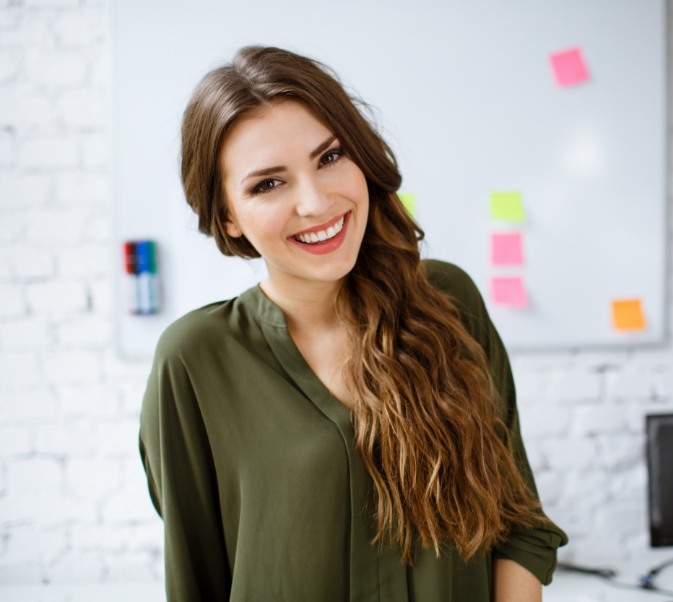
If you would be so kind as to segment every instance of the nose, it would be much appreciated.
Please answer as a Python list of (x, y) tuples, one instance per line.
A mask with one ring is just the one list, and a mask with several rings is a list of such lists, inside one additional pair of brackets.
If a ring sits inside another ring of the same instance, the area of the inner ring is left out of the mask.
[(333, 203), (333, 199), (326, 187), (320, 183), (319, 178), (315, 177), (306, 177), (301, 180), (297, 190), (296, 211), (299, 216), (304, 217), (320, 216), (329, 212), (329, 210)]

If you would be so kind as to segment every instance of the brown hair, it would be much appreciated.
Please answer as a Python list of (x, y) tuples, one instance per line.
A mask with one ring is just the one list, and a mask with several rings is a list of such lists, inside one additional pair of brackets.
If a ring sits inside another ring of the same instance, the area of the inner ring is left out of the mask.
[(276, 48), (249, 47), (241, 49), (231, 64), (213, 70), (200, 81), (185, 112), (182, 129), (182, 178), (187, 200), (197, 214), (201, 231), (212, 236), (225, 255), (260, 256), (245, 238), (230, 238), (226, 231), (227, 206), (218, 165), (221, 147), (229, 129), (245, 114), (288, 98), (303, 102), (334, 132), (348, 155), (366, 175), (370, 199), (368, 223), (356, 265), (341, 286), (336, 302), (337, 311), (348, 325), (352, 349), (343, 374), (354, 399), (353, 418), (357, 446), (373, 482), (376, 495), (377, 542), (393, 541), (400, 547), (404, 560), (411, 564), (416, 533), (424, 547), (433, 547), (438, 555), (445, 540), (452, 538), (464, 559), (486, 551), (503, 540), (513, 526), (529, 527), (540, 519), (537, 502), (525, 484), (513, 456), (502, 416), (503, 409), (492, 379), (485, 352), (467, 331), (455, 303), (428, 282), (418, 249), (423, 233), (411, 218), (396, 195), (401, 179), (392, 151), (359, 110), (364, 104), (350, 97), (330, 69), (313, 60)]

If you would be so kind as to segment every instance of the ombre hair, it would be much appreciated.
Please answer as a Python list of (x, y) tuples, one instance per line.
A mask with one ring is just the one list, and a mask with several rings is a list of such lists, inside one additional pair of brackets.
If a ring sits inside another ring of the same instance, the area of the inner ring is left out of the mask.
[(398, 546), (405, 561), (412, 564), (415, 537), (439, 554), (442, 546), (452, 540), (463, 559), (487, 552), (505, 539), (512, 528), (533, 526), (543, 520), (533, 491), (528, 490), (511, 449), (504, 406), (494, 383), (484, 349), (467, 331), (455, 302), (430, 283), (420, 259), (419, 243), (425, 235), (405, 209), (396, 193), (402, 180), (392, 151), (363, 114), (364, 103), (350, 96), (330, 69), (314, 60), (274, 47), (247, 47), (240, 50), (230, 64), (212, 70), (199, 82), (185, 111), (182, 126), (182, 180), (187, 200), (198, 216), (200, 231), (213, 237), (222, 254), (252, 258), (260, 256), (247, 239), (227, 235), (228, 210), (220, 164), (221, 149), (231, 128), (243, 117), (289, 99), (303, 103), (337, 136), (347, 156), (365, 173), (369, 194), (368, 222), (356, 265), (343, 282), (336, 299), (336, 310), (349, 329), (350, 351), (343, 375), (351, 397), (356, 444), (375, 488), (376, 541)]

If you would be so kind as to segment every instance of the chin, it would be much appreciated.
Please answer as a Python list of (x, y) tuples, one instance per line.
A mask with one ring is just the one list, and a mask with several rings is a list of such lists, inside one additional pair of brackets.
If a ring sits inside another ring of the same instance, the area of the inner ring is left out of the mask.
[(340, 266), (336, 266), (325, 271), (321, 274), (317, 274), (317, 279), (327, 282), (337, 282), (342, 280), (348, 276), (352, 271), (356, 264), (356, 260)]

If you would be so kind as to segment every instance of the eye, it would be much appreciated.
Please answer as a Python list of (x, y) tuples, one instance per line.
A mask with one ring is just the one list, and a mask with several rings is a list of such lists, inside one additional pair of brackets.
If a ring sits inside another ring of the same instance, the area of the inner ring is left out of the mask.
[(337, 162), (345, 155), (344, 151), (341, 147), (337, 147), (332, 149), (328, 151), (322, 156), (320, 160), (320, 164), (323, 165), (328, 166)]
[(269, 192), (277, 187), (281, 184), (280, 180), (276, 178), (268, 178), (261, 181), (254, 186), (251, 191), (254, 194), (260, 194), (264, 193)]

